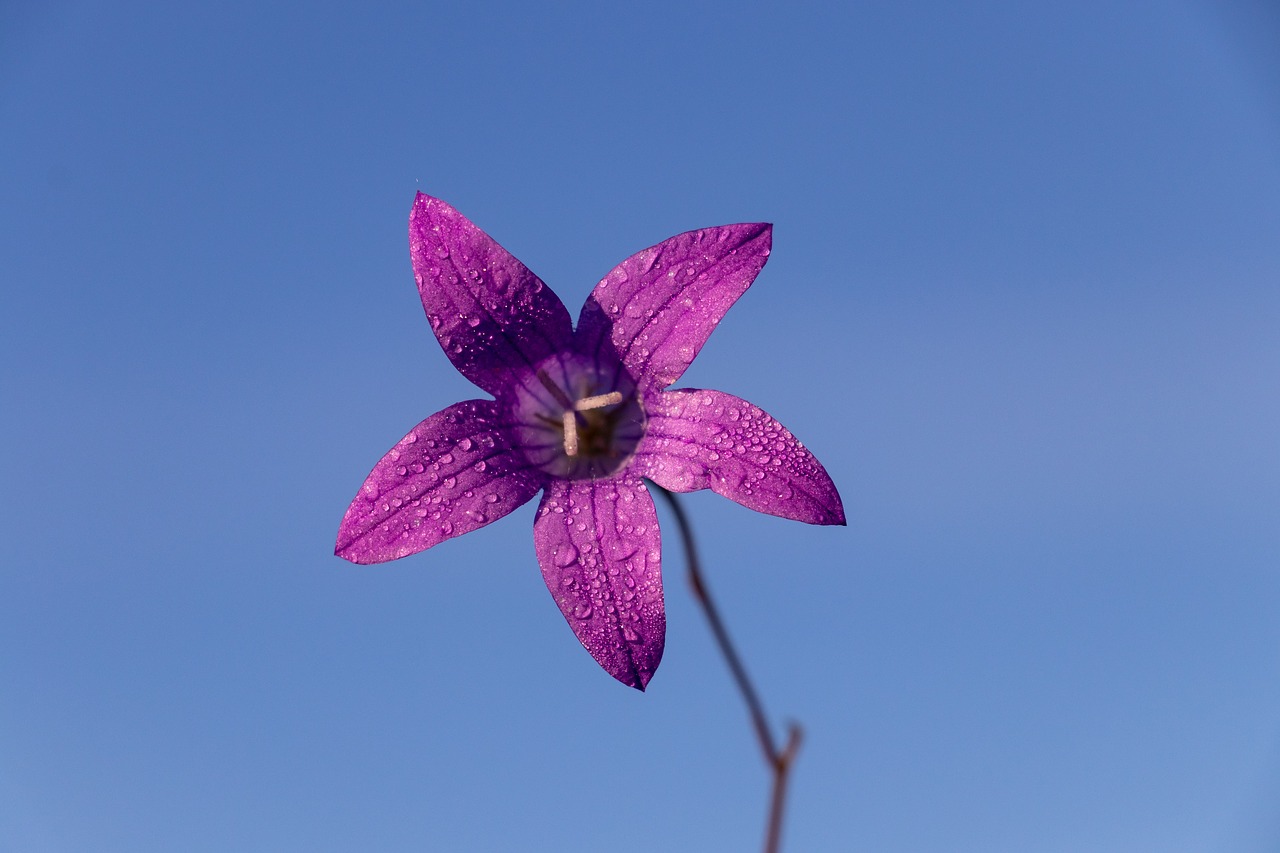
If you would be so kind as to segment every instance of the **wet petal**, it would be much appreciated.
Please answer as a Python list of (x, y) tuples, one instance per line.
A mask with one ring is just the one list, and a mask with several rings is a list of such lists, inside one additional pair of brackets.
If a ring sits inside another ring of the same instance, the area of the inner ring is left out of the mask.
[(477, 386), (497, 396), (512, 382), (512, 370), (522, 377), (532, 375), (534, 365), (547, 356), (568, 349), (572, 336), (569, 314), (558, 298), (542, 281), (488, 235), (446, 203), (419, 192), (410, 217), (410, 252), (422, 302), (435, 336), (454, 366)]
[(400, 558), (427, 549), (445, 540), (476, 529), (507, 514), (530, 500), (544, 484), (545, 475), (529, 466), (522, 453), (514, 447), (512, 428), (503, 423), (497, 403), (479, 400), (460, 402), (424, 420), (390, 450), (375, 467), (344, 515), (334, 553), (353, 562), (367, 564)]
[(598, 284), (583, 307), (577, 330), (578, 349), (586, 355), (600, 354), (611, 347), (644, 389), (663, 389), (678, 379), (685, 371), (725, 313), (752, 282), (768, 258), (771, 244), (771, 226), (763, 223), (749, 223), (703, 229), (678, 235), (628, 258)]
[(547, 487), (534, 526), (535, 547), (547, 587), (581, 643), (605, 670), (624, 684), (643, 690), (660, 662), (664, 648), (665, 620), (660, 564), (660, 535), (653, 501), (643, 483), (633, 475), (599, 480), (554, 480)]
[(845, 525), (845, 517), (840, 496), (823, 466), (785, 427), (757, 406), (719, 391), (683, 389), (651, 395), (645, 403), (649, 419), (647, 431), (636, 457), (636, 466), (648, 479), (674, 492), (689, 492), (707, 488), (756, 511), (813, 524)]

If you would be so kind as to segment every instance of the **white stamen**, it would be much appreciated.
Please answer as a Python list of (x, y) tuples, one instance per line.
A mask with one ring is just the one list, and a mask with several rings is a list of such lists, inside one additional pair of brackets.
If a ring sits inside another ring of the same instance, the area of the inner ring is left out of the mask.
[(622, 402), (622, 393), (615, 391), (606, 394), (587, 397), (577, 401), (574, 405), (575, 411), (585, 411)]
[(565, 454), (570, 457), (576, 456), (578, 452), (578, 436), (576, 426), (576, 414), (572, 411), (565, 411), (563, 414), (563, 437)]

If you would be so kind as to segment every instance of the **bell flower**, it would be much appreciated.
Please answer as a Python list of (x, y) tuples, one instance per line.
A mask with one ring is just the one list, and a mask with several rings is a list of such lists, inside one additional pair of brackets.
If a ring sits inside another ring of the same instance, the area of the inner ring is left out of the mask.
[(377, 463), (347, 510), (339, 529), (335, 554), (361, 565), (401, 558), (489, 524), (543, 492), (533, 531), (536, 554), (547, 588), (582, 645), (611, 676), (643, 691), (663, 655), (665, 629), (659, 524), (644, 479), (678, 493), (708, 488), (755, 511), (814, 524), (845, 524), (842, 502), (828, 474), (811, 453), (778, 421), (749, 402), (716, 390), (666, 389), (684, 373), (722, 317), (760, 272), (771, 250), (770, 224), (737, 224), (692, 231), (670, 238), (623, 261), (595, 286), (574, 327), (562, 302), (536, 275), (449, 204), (419, 192), (410, 215), (410, 250), (419, 292), (430, 325), (446, 355), (461, 374), (494, 398), (459, 402), (421, 421)]

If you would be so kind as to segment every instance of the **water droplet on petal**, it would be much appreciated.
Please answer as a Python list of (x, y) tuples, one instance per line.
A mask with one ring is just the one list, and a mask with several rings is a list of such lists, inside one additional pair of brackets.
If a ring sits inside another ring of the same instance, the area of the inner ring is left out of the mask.
[(574, 545), (570, 543), (565, 543), (557, 549), (553, 557), (554, 562), (561, 567), (566, 567), (574, 563), (578, 558), (578, 551)]
[(579, 603), (574, 607), (573, 616), (578, 619), (583, 620), (590, 618), (594, 609), (589, 605), (584, 603)]

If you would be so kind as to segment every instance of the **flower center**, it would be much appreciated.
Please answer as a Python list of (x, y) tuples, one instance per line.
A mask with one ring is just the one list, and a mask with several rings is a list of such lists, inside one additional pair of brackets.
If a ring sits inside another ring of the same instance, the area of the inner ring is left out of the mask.
[[(614, 391), (606, 394), (592, 396), (576, 401), (571, 410), (567, 410), (562, 414), (563, 428), (563, 445), (566, 456), (573, 457), (578, 455), (579, 443), (577, 424), (579, 418), (587, 417), (583, 413), (608, 406), (619, 404), (623, 400), (621, 392)], [(592, 425), (588, 419), (588, 426)]]
[(535, 369), (536, 387), (520, 387), (515, 393), (514, 412), (519, 423), (520, 444), (531, 462), (554, 476), (576, 479), (602, 478), (614, 474), (629, 461), (644, 431), (645, 417), (636, 395), (635, 383), (621, 365), (601, 365), (576, 355), (557, 355), (546, 360)]

